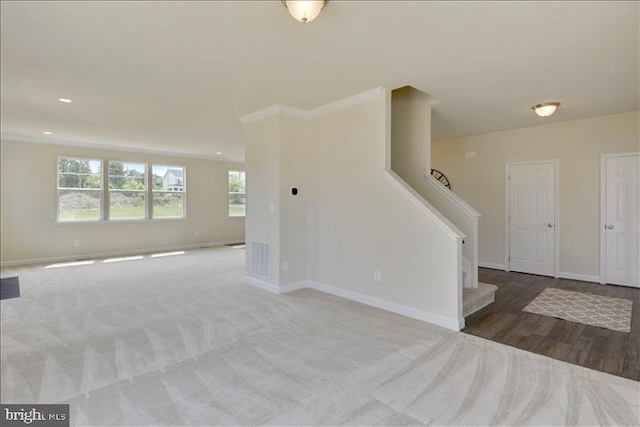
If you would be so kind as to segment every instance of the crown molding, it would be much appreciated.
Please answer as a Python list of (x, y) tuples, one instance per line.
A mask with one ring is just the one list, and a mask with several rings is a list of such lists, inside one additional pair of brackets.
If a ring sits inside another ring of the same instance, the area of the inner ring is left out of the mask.
[(363, 92), (307, 110), (305, 110), (290, 106), (281, 104), (274, 104), (256, 111), (240, 117), (239, 120), (241, 123), (246, 124), (278, 114), (283, 114), (294, 117), (308, 119), (317, 117), (347, 108), (376, 99), (384, 94), (384, 88), (378, 87), (373, 89)]
[(223, 162), (240, 163), (244, 163), (242, 160), (234, 159), (223, 156), (198, 154), (194, 153), (177, 152), (169, 150), (162, 150), (139, 148), (125, 147), (103, 144), (98, 144), (51, 138), (45, 138), (16, 135), (0, 134), (0, 141), (7, 141), (66, 146), (96, 149), (108, 151), (114, 151), (145, 154), (150, 154), (175, 157), (210, 160)]

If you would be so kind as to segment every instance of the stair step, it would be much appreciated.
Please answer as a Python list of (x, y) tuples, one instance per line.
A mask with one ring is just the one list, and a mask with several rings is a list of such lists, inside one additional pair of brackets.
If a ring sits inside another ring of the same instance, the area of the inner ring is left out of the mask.
[(494, 302), (497, 286), (484, 283), (478, 283), (478, 288), (463, 288), (463, 314), (465, 318), (472, 314)]

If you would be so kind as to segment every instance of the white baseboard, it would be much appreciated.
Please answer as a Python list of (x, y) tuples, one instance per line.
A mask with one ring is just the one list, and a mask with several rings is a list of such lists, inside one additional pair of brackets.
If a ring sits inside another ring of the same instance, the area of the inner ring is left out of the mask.
[(493, 269), (499, 270), (503, 270), (504, 271), (506, 267), (502, 264), (493, 263), (483, 262), (479, 261), (478, 264), (479, 267)]
[(290, 283), (292, 284), (281, 285), (279, 288), (279, 293), (282, 294), (291, 292), (296, 291), (301, 289), (305, 289), (309, 287), (307, 281), (299, 281), (301, 282)]
[(259, 288), (275, 294), (283, 294), (291, 292), (302, 289), (308, 288), (308, 282), (304, 281), (294, 283), (280, 286), (249, 276), (245, 276), (244, 280), (246, 283)]
[(561, 278), (574, 280), (585, 281), (590, 282), (601, 283), (601, 279), (599, 276), (591, 275), (587, 275), (575, 273), (565, 272), (559, 272), (559, 277)]
[(275, 294), (279, 294), (279, 286), (265, 281), (248, 276), (244, 276), (244, 281), (248, 284)]
[(228, 241), (208, 242), (183, 245), (150, 248), (130, 250), (106, 252), (86, 253), (52, 257), (14, 260), (10, 261), (0, 261), (0, 267), (12, 267), (25, 265), (42, 264), (49, 264), (54, 263), (76, 261), (80, 259), (102, 259), (107, 258), (140, 255), (168, 252), (183, 250), (189, 250), (222, 246), (229, 244), (237, 243), (237, 239), (233, 241)]
[(465, 321), (463, 317), (458, 319), (450, 318), (425, 311), (384, 300), (374, 297), (317, 282), (309, 281), (308, 287), (316, 290), (344, 298), (391, 312), (407, 317), (443, 327), (455, 331), (460, 331), (465, 325)]

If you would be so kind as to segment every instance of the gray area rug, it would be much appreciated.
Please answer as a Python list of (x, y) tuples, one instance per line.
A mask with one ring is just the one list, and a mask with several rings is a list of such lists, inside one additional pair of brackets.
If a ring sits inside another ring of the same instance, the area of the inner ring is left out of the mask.
[(19, 277), (10, 277), (0, 278), (0, 300), (20, 297)]
[(547, 288), (525, 307), (523, 311), (546, 316), (558, 318), (588, 325), (600, 327), (622, 332), (631, 332), (632, 306), (632, 300), (602, 296), (588, 293), (570, 291), (554, 288)]
[(70, 403), (71, 425), (423, 425), (638, 425), (640, 383), (547, 358), (461, 333), (457, 333), (309, 289), (278, 296), (242, 283), (245, 251), (229, 248), (196, 250), (185, 255), (58, 268), (31, 267), (4, 273), (20, 274), (23, 297), (1, 301), (1, 394), (3, 403)]

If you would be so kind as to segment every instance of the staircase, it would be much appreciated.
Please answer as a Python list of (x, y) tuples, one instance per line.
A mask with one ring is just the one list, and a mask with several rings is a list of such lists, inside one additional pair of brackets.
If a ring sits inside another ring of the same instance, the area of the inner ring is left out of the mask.
[(465, 318), (494, 302), (495, 298), (495, 292), (498, 288), (494, 285), (482, 283), (478, 283), (477, 288), (463, 288), (463, 315)]

